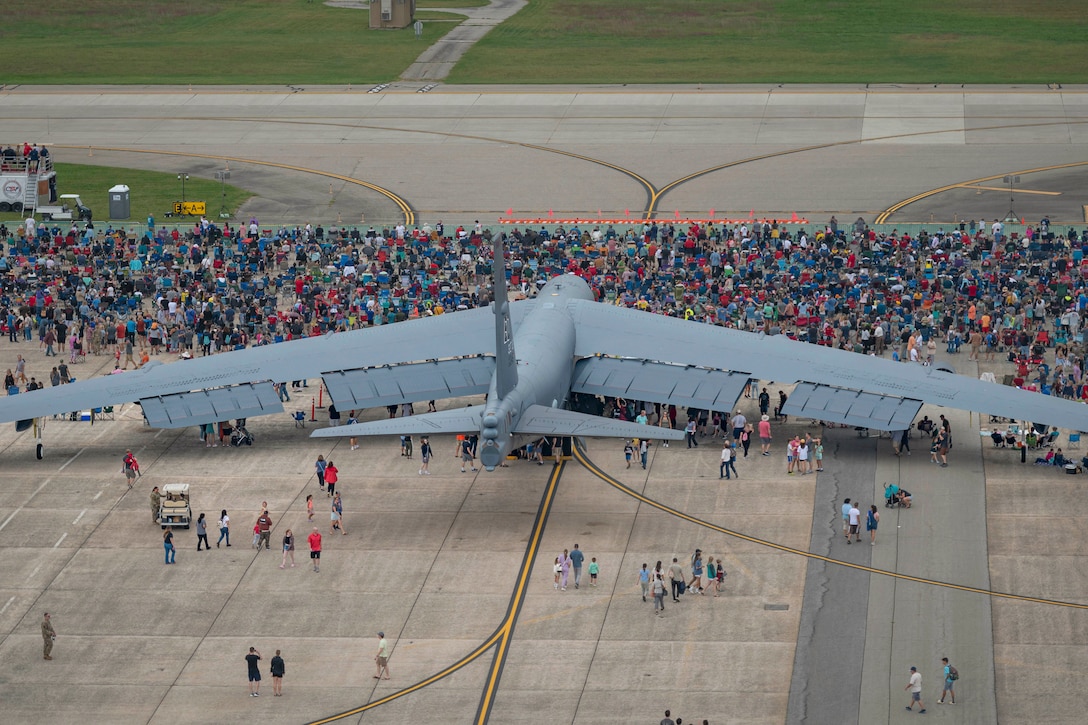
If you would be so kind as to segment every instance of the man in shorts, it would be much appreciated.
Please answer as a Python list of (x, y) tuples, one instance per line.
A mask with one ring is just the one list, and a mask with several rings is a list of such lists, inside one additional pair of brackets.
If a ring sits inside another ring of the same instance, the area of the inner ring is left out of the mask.
[(388, 646), (384, 632), (377, 632), (379, 640), (378, 650), (375, 658), (377, 669), (377, 674), (373, 677), (376, 679), (390, 679), (390, 673), (388, 669)]
[(312, 532), (308, 538), (311, 552), (310, 554), (313, 565), (313, 572), (319, 572), (319, 567), (321, 552), (321, 544), (322, 538), (320, 533), (318, 527), (314, 527)]
[(911, 702), (905, 709), (913, 712), (913, 704), (918, 703), (920, 707), (919, 713), (926, 713), (924, 703), (921, 699), (921, 675), (913, 665), (910, 669), (911, 674), (908, 684), (904, 689), (911, 691)]
[(255, 648), (251, 646), (248, 653), (245, 657), (248, 667), (248, 675), (250, 694), (253, 698), (259, 696), (259, 690), (261, 678), (258, 664), (261, 658), (260, 654)]
[(854, 536), (856, 541), (860, 542), (860, 512), (855, 501), (851, 506), (848, 512), (848, 517), (849, 529), (847, 537), (847, 543), (850, 544), (850, 536)]

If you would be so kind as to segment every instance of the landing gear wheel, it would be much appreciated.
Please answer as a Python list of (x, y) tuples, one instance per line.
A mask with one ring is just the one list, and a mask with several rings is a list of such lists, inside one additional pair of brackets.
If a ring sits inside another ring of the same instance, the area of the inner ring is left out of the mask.
[(43, 451), (43, 444), (39, 443), (36, 446), (36, 456), (37, 460), (42, 460), (44, 456)]

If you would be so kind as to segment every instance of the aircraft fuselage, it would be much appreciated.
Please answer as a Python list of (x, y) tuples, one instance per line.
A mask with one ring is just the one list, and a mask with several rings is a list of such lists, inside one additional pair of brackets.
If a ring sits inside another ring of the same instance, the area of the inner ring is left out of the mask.
[(574, 368), (576, 328), (567, 308), (567, 301), (577, 299), (592, 300), (593, 296), (587, 284), (577, 276), (567, 275), (550, 280), (537, 294), (532, 311), (527, 314), (513, 334), (514, 349), (518, 352), (516, 386), (503, 397), (498, 396), (496, 380), (492, 381), (482, 421), (479, 456), (482, 464), (489, 471), (497, 467), (508, 453), (526, 442), (512, 433), (521, 414), (531, 405), (563, 407), (569, 392)]

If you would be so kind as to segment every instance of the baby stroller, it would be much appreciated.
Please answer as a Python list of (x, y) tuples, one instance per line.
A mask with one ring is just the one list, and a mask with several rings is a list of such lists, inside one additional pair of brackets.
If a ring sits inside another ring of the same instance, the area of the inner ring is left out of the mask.
[(235, 447), (248, 446), (253, 446), (254, 438), (244, 426), (237, 426), (231, 434), (230, 444)]

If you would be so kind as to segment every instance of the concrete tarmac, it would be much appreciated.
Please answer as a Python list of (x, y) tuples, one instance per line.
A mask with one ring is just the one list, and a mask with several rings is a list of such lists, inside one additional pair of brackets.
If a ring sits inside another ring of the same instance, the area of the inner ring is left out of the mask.
[[(978, 435), (978, 420), (928, 407), (922, 413), (949, 416), (957, 441), (948, 470), (931, 467), (923, 450), (895, 460), (887, 443), (841, 436), (842, 468), (828, 455), (831, 483), (852, 482), (878, 500), (884, 481), (899, 476), (918, 497), (914, 510), (884, 513), (877, 546), (856, 551), (828, 532), (823, 479), (785, 475), (780, 442), (793, 431), (815, 431), (803, 420), (776, 432), (775, 456), (741, 460), (739, 482), (717, 480), (717, 446), (654, 448), (649, 470), (625, 469), (616, 444), (590, 440), (588, 457), (633, 490), (621, 492), (573, 461), (559, 472), (521, 462), (492, 474), (459, 474), (450, 441), (438, 440), (433, 475), (423, 478), (392, 442), (367, 441), (361, 450), (311, 440), (288, 419), (252, 419), (255, 449), (204, 449), (192, 431), (153, 431), (126, 405), (115, 421), (46, 423), (46, 460), (36, 461), (31, 434), (0, 430), (0, 696), (9, 722), (307, 722), (349, 711), (351, 722), (657, 722), (666, 707), (690, 722), (798, 722), (790, 697), (800, 691), (826, 722), (899, 722), (909, 665), (923, 671), (928, 715), (966, 722), (1080, 722), (1086, 641), (1083, 609), (936, 588), (928, 579), (1083, 604), (1088, 601), (1082, 554), (1081, 477), (1030, 465)], [(694, 88), (441, 88), (423, 94), (399, 83), (381, 94), (345, 89), (7, 88), (0, 92), (0, 117), (10, 139), (54, 143), (55, 159), (175, 171), (231, 164), (232, 182), (255, 190), (262, 223), (397, 221), (403, 200), (417, 220), (456, 223), (556, 213), (723, 215), (871, 216), (929, 189), (999, 174), (1085, 160), (1084, 89)], [(179, 532), (178, 566), (163, 566), (160, 529), (149, 520), (148, 490), (174, 480), (192, 484), (196, 508), (214, 521), (226, 507), (235, 521), (231, 548), (197, 553), (192, 532)], [(722, 598), (691, 595), (656, 619), (634, 583), (639, 566), (676, 555), (685, 565), (695, 547), (721, 555), (729, 574)], [(317, 453), (339, 459), (349, 535), (328, 536), (328, 510), (311, 473)], [(599, 588), (552, 589), (551, 560), (576, 542), (602, 564)], [(267, 673), (259, 699), (247, 696), (243, 655), (251, 645), (267, 658), (279, 647), (288, 661), (284, 698), (271, 698)], [(274, 513), (274, 545), (289, 525), (298, 536), (297, 567), (278, 570), (280, 554), (249, 549), (249, 533), (263, 499)], [(836, 570), (721, 532), (722, 528), (859, 564), (870, 550), (874, 568), (917, 577), (920, 582)], [(305, 551), (305, 494), (314, 493), (327, 547), (320, 574), (310, 571)], [(949, 656), (961, 671), (956, 708), (938, 705), (940, 656)], [(1005, 200), (967, 193), (960, 218), (1003, 216)], [(40, 378), (50, 366), (33, 344), (0, 342), (0, 365), (22, 352)], [(377, 629), (390, 637), (392, 681), (371, 679)], [(52, 662), (41, 660), (39, 623), (50, 610), (59, 635)], [(130, 493), (119, 471), (124, 448), (136, 451), (145, 473)], [(962, 373), (1005, 372), (1003, 363), (967, 363), (961, 355), (947, 357)], [(106, 371), (105, 357), (74, 368), (78, 378)], [(840, 694), (823, 698), (812, 687), (837, 675)], [(1049, 188), (1073, 198), (1075, 174)], [(719, 528), (712, 529), (655, 507), (655, 501)], [(309, 408), (314, 386), (287, 409)], [(857, 595), (840, 613), (828, 601)], [(873, 455), (876, 465), (844, 463)]]

